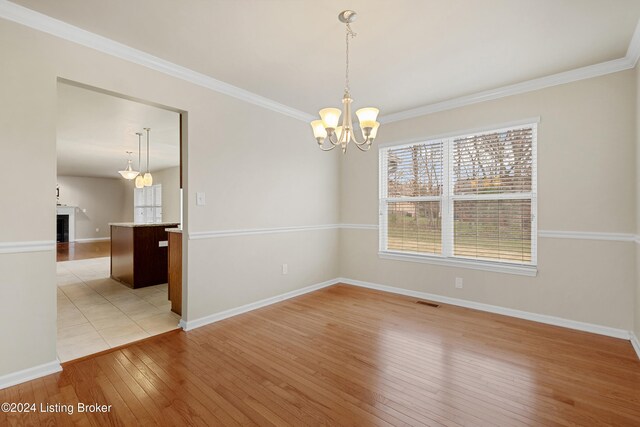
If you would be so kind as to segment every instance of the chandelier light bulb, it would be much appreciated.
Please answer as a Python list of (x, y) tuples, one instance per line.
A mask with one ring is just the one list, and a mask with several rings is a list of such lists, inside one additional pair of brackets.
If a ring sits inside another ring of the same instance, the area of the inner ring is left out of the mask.
[(311, 124), (315, 138), (318, 139), (325, 140), (323, 139), (327, 137), (327, 132), (324, 125), (322, 120), (315, 120), (311, 122)]
[(363, 108), (356, 111), (356, 115), (358, 118), (361, 128), (364, 129), (368, 127), (372, 129), (376, 121), (379, 111), (377, 108), (367, 107), (369, 108)]
[(380, 125), (380, 123), (378, 122), (374, 122), (369, 135), (369, 138), (372, 139), (376, 138), (378, 129)]
[(319, 111), (320, 116), (325, 128), (328, 129), (335, 129), (337, 126), (342, 112), (337, 108), (325, 108)]

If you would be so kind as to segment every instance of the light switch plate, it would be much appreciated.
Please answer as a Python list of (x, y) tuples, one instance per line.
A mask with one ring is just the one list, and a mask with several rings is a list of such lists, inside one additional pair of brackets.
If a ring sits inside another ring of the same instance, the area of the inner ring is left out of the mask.
[(206, 204), (206, 197), (204, 192), (197, 192), (196, 195), (196, 205), (201, 206), (207, 205)]

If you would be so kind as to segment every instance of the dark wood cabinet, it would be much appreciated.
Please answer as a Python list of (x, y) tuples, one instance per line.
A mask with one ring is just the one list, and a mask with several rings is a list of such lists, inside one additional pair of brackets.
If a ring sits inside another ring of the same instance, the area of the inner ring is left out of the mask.
[(168, 282), (168, 235), (166, 228), (176, 227), (178, 223), (148, 224), (124, 224), (111, 224), (111, 278), (135, 289), (143, 287), (166, 283)]

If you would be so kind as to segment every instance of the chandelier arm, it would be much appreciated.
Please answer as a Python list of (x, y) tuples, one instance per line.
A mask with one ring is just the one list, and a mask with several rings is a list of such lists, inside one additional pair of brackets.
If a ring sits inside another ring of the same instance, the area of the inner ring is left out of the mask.
[(335, 131), (333, 133), (326, 138), (334, 147), (338, 145), (339, 145), (339, 143), (337, 135)]
[[(370, 143), (368, 144), (360, 144), (356, 143), (356, 147), (360, 150), (364, 152), (369, 151), (372, 145)], [(365, 147), (367, 148), (363, 148), (363, 146)]]
[(358, 142), (358, 141), (355, 135), (355, 132), (353, 132), (352, 139), (355, 144), (359, 146), (368, 145), (366, 144), (371, 144), (372, 141), (371, 141), (370, 137), (368, 137), (361, 142)]
[(332, 145), (327, 148), (325, 148), (323, 144), (318, 144), (318, 147), (323, 151), (330, 151), (337, 147), (337, 144)]

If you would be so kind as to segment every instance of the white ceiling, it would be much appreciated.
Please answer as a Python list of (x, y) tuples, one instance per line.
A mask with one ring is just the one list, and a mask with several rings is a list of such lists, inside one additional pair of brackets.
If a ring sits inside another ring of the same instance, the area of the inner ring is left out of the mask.
[(69, 23), (311, 114), (325, 106), (341, 104), (344, 69), (344, 26), (337, 21), (337, 12), (349, 8), (357, 10), (359, 17), (352, 27), (358, 34), (352, 45), (352, 93), (356, 109), (366, 105), (379, 106), (383, 115), (614, 59), (624, 57), (640, 15), (640, 1), (636, 0), (345, 0), (181, 0), (109, 0), (14, 0), (14, 2)]
[(135, 132), (143, 132), (142, 143), (142, 163), (144, 171), (146, 164), (146, 137), (142, 128), (150, 127), (150, 160), (151, 172), (170, 167), (178, 166), (180, 162), (179, 151), (179, 114), (174, 112), (66, 84), (60, 83), (58, 87), (57, 150), (57, 161), (58, 175), (120, 178), (118, 171), (126, 169), (127, 151), (133, 151), (133, 167), (138, 171), (138, 138)]

